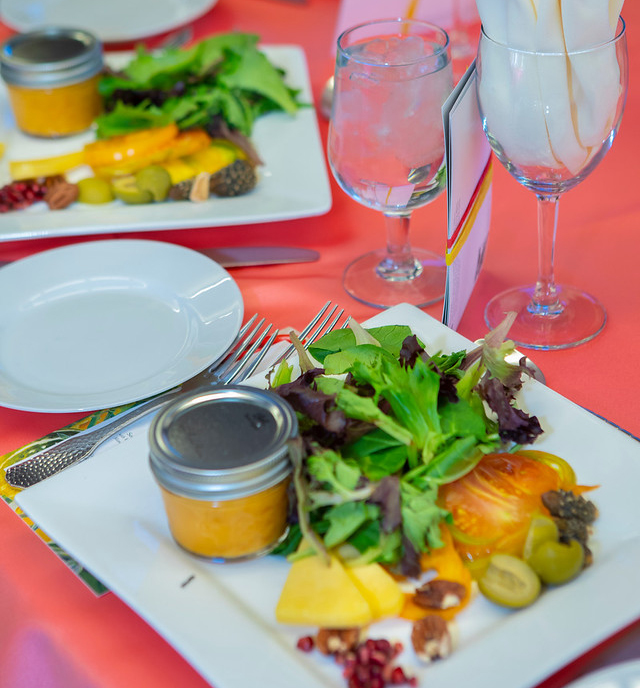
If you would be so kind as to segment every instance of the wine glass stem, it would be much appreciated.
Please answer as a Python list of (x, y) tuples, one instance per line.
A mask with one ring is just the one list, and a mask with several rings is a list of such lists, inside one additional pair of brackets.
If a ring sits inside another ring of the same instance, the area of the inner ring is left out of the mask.
[(538, 216), (538, 276), (533, 296), (528, 308), (529, 312), (535, 315), (546, 316), (557, 315), (562, 312), (563, 307), (558, 298), (554, 275), (554, 265), (555, 243), (557, 227), (559, 203), (559, 196), (538, 194), (537, 198)]
[(376, 267), (377, 274), (384, 279), (395, 281), (403, 281), (413, 279), (420, 275), (423, 269), (422, 264), (414, 258), (409, 240), (410, 222), (410, 214), (390, 214), (384, 213), (387, 235), (387, 255)]

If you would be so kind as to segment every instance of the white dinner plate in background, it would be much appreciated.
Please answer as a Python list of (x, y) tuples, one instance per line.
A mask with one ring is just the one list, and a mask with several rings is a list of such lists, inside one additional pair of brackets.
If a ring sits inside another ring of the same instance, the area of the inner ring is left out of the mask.
[(164, 242), (120, 239), (81, 243), (39, 253), (4, 267), (0, 272), (0, 406), (39, 412), (71, 412), (109, 408), (142, 399), (170, 389), (198, 373), (224, 353), (239, 331), (243, 316), (243, 298), (234, 280), (219, 264), (196, 251)]
[(204, 14), (216, 4), (217, 0), (110, 0), (103, 2), (96, 0), (1, 0), (0, 5), (0, 17), (5, 24), (18, 31), (25, 32), (47, 25), (66, 26), (88, 30), (105, 43), (128, 42), (166, 32), (196, 19)]

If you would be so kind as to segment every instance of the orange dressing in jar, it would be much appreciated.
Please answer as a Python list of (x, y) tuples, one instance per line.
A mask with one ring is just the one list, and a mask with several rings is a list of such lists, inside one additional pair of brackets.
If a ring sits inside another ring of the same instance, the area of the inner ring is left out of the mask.
[(86, 31), (51, 27), (14, 36), (3, 44), (0, 53), (0, 73), (7, 86), (10, 101), (17, 126), (26, 134), (47, 138), (63, 137), (79, 133), (88, 129), (101, 111), (102, 106), (97, 84), (103, 66), (102, 47), (98, 40)]
[(291, 407), (275, 393), (242, 386), (226, 386), (193, 393), (180, 397), (163, 409), (155, 418), (150, 429), (150, 466), (161, 492), (172, 536), (181, 547), (193, 554), (217, 561), (234, 561), (250, 559), (266, 554), (284, 539), (287, 531), (288, 497), (291, 469), (287, 441), (297, 434), (297, 419)]

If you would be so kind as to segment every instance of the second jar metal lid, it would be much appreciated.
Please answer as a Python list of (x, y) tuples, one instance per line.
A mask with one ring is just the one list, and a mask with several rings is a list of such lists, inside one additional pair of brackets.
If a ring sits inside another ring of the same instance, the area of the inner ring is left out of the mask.
[(283, 480), (291, 471), (287, 442), (296, 435), (298, 430), (295, 412), (286, 401), (273, 392), (238, 385), (221, 387), (181, 396), (162, 410), (155, 418), (150, 429), (150, 465), (157, 482), (166, 489), (179, 495), (201, 499), (224, 500), (239, 498), (265, 490)]
[(81, 82), (96, 75), (103, 68), (102, 45), (92, 34), (83, 30), (70, 28), (47, 27), (41, 29), (13, 36), (3, 44), (0, 54), (0, 74), (7, 84), (31, 88), (57, 87)]

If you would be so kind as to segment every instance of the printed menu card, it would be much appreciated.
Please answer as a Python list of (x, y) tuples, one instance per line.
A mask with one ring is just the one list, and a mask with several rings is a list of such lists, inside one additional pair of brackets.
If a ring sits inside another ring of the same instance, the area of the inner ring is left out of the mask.
[(442, 322), (453, 329), (457, 328), (467, 305), (483, 263), (490, 225), (492, 166), (491, 149), (483, 131), (476, 96), (476, 71), (474, 62), (461, 79), (443, 107), (443, 117), (447, 171), (447, 244), (446, 253), (447, 275)]

